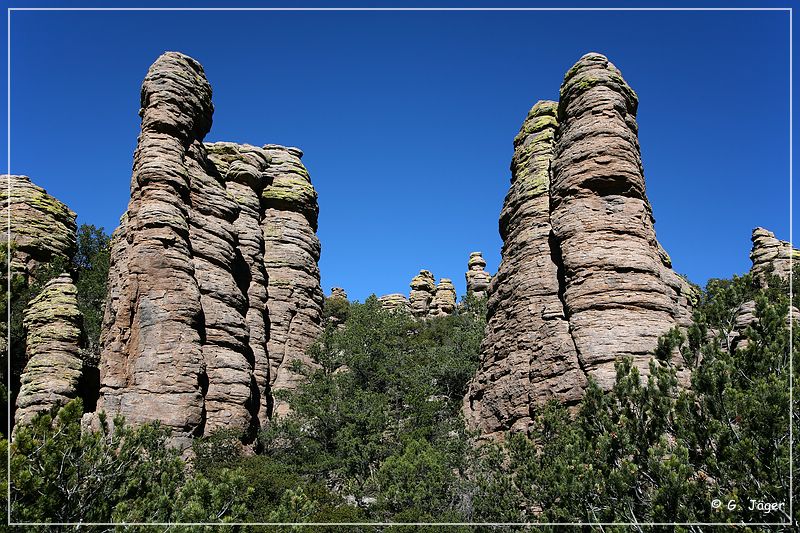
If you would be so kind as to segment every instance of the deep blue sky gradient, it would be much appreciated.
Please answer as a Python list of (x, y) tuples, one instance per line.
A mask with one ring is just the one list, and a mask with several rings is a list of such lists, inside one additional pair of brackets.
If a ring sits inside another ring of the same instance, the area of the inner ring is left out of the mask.
[(469, 252), (481, 249), (493, 273), (501, 260), (497, 218), (509, 185), (512, 142), (529, 108), (539, 99), (557, 99), (562, 76), (582, 54), (594, 50), (608, 55), (638, 94), (640, 137), (648, 194), (654, 210), (658, 237), (673, 259), (675, 268), (697, 283), (748, 271), (751, 228), (762, 225), (789, 239), (789, 15), (783, 12), (12, 12), (11, 172), (26, 174), (78, 213), (80, 221), (114, 229), (128, 202), (131, 165), (139, 127), (139, 87), (149, 65), (165, 50), (179, 50), (201, 61), (214, 90), (215, 122), (207, 139), (300, 146), (319, 196), (323, 287), (343, 286), (352, 299), (408, 290), (408, 283), (421, 267), (453, 280), (461, 296)]

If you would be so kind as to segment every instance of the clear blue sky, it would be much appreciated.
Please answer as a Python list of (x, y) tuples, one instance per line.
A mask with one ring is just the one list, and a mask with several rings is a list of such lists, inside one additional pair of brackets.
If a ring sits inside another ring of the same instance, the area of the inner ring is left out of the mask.
[[(789, 239), (789, 16), (782, 12), (18, 12), (11, 14), (11, 172), (26, 174), (78, 213), (80, 221), (113, 230), (127, 205), (132, 157), (139, 128), (139, 87), (149, 65), (165, 50), (178, 50), (197, 58), (204, 66), (214, 91), (215, 121), (207, 139), (300, 146), (319, 196), (323, 287), (343, 286), (352, 298), (363, 299), (372, 293), (408, 292), (408, 282), (421, 267), (453, 280), (461, 296), (469, 252), (482, 250), (493, 273), (501, 260), (497, 218), (509, 185), (512, 142), (529, 108), (539, 99), (556, 99), (563, 74), (583, 54), (593, 50), (608, 55), (639, 95), (640, 138), (649, 198), (653, 206), (658, 236), (679, 271), (697, 283), (749, 270), (750, 230), (760, 224)], [(386, 4), (348, 2), (349, 6)], [(153, 5), (130, 0), (124, 5)], [(37, 5), (11, 1), (17, 7)]]

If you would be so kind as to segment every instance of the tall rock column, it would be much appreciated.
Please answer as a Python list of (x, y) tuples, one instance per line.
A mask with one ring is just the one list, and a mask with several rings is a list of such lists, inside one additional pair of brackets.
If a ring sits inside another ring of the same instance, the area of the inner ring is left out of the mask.
[(77, 290), (69, 275), (65, 273), (46, 283), (43, 289), (30, 303), (24, 314), (23, 323), (27, 332), (26, 349), (27, 362), (21, 377), (21, 386), (16, 402), (15, 424), (27, 423), (37, 414), (65, 404), (70, 400), (78, 397), (82, 374), (81, 348), (83, 339), (81, 330), (82, 318), (77, 306)]
[(101, 360), (101, 393), (97, 409), (124, 416), (131, 424), (159, 420), (173, 430), (174, 443), (186, 447), (191, 436), (202, 434), (205, 421), (204, 394), (208, 385), (203, 353), (204, 321), (200, 287), (197, 281), (190, 237), (191, 184), (201, 163), (195, 159), (201, 154), (197, 146), (212, 125), (211, 88), (199, 63), (181, 53), (167, 52), (150, 67), (140, 92), (142, 125), (134, 160), (130, 202), (124, 226), (116, 232), (112, 252), (109, 301), (104, 321)]
[(431, 272), (427, 270), (420, 270), (419, 274), (413, 278), (410, 284), (411, 289), (409, 297), (409, 302), (412, 314), (416, 317), (423, 318), (428, 314), (430, 304), (436, 292), (435, 278)]
[(486, 262), (483, 257), (481, 252), (471, 252), (468, 262), (468, 270), (465, 274), (467, 294), (471, 294), (477, 297), (486, 297), (488, 288), (491, 280), (491, 275), (484, 270), (486, 266)]
[(615, 378), (614, 361), (623, 356), (630, 356), (645, 375), (658, 337), (676, 325), (689, 323), (686, 293), (688, 287), (671, 269), (669, 258), (656, 240), (652, 211), (646, 195), (637, 132), (636, 114), (638, 99), (617, 68), (601, 54), (586, 54), (568, 72), (561, 87), (558, 114), (559, 123), (552, 169), (550, 218), (557, 250), (563, 261), (564, 277), (563, 300), (581, 367), (605, 389), (612, 387)]
[(456, 305), (456, 291), (451, 279), (445, 278), (441, 278), (438, 285), (436, 287), (434, 296), (431, 300), (427, 316), (432, 317), (450, 316), (454, 313)]
[[(552, 238), (550, 221), (549, 170), (553, 151), (557, 104), (550, 101), (539, 101), (530, 111), (514, 141), (514, 154), (511, 164), (511, 185), (500, 214), (500, 234), (504, 241), (501, 263), (488, 288), (488, 316), (480, 366), (465, 398), (464, 411), (467, 424), (485, 434), (508, 430), (525, 431), (531, 420), (531, 407), (554, 397), (571, 404), (580, 399), (587, 380), (580, 368), (560, 297), (560, 258), (551, 251)], [(470, 267), (479, 263), (471, 256)]]
[[(263, 219), (261, 225), (264, 238), (264, 259), (268, 282), (269, 341), (267, 350), (270, 358), (270, 371), (272, 391), (295, 388), (302, 376), (293, 369), (297, 363), (314, 365), (305, 352), (322, 332), (321, 321), (323, 300), (318, 263), (320, 255), (320, 243), (316, 235), (318, 210), (317, 196), (307, 171), (301, 162), (302, 150), (267, 144), (264, 148), (272, 161), (266, 171), (267, 181), (262, 196)], [(272, 408), (277, 416), (288, 412), (288, 405), (279, 401)]]
[(246, 351), (253, 373), (252, 400), (259, 426), (263, 428), (267, 424), (271, 409), (270, 366), (267, 351), (267, 332), (269, 320), (267, 314), (267, 277), (264, 261), (264, 238), (261, 226), (263, 211), (261, 207), (261, 197), (266, 181), (265, 173), (270, 159), (265, 150), (259, 147), (224, 142), (206, 143), (209, 157), (225, 180), (226, 189), (239, 206), (238, 215), (233, 223), (238, 239), (237, 259), (234, 272), (236, 279), (247, 299), (246, 322), (249, 333), (248, 345)]
[(236, 429), (253, 435), (252, 418), (253, 358), (245, 316), (248, 310), (247, 285), (240, 284), (243, 273), (250, 273), (239, 246), (238, 229), (233, 223), (240, 218), (240, 207), (226, 188), (224, 180), (213, 163), (208, 160), (205, 145), (198, 139), (192, 143), (185, 163), (190, 181), (189, 237), (195, 276), (200, 292), (200, 300), (203, 316), (203, 326), (200, 331), (207, 386), (205, 392), (205, 434), (221, 429)]

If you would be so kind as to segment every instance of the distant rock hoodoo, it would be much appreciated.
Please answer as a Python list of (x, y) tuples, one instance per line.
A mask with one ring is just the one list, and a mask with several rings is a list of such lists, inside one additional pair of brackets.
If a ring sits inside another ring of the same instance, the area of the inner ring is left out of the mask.
[(491, 279), (491, 275), (484, 270), (486, 266), (486, 262), (483, 257), (481, 252), (471, 252), (468, 262), (468, 271), (465, 273), (467, 293), (476, 297), (484, 298), (487, 296), (487, 292)]
[(647, 200), (637, 134), (637, 96), (622, 78), (621, 72), (602, 55), (593, 53), (582, 57), (564, 78), (558, 103), (543, 101), (534, 105), (515, 140), (511, 186), (500, 216), (500, 233), (504, 241), (502, 263), (489, 288), (489, 314), (481, 365), (465, 398), (464, 411), (469, 424), (487, 435), (508, 429), (524, 431), (530, 422), (530, 408), (553, 397), (571, 405), (579, 400), (590, 375), (606, 390), (614, 383), (614, 361), (628, 355), (645, 375), (658, 338), (674, 326), (687, 326), (690, 320), (689, 285), (672, 271), (669, 258), (656, 239), (651, 208)]

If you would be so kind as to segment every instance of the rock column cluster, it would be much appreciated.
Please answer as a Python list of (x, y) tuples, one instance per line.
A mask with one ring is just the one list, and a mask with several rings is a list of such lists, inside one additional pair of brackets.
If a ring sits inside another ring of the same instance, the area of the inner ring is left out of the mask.
[(317, 264), (320, 249), (316, 234), (317, 198), (297, 149), (273, 145), (260, 147), (230, 143), (202, 143), (212, 123), (211, 88), (199, 63), (183, 54), (168, 51), (149, 70), (142, 87), (142, 129), (135, 155), (129, 208), (113, 238), (108, 302), (102, 336), (100, 409), (125, 416), (132, 424), (159, 420), (172, 429), (174, 444), (187, 447), (190, 438), (224, 428), (241, 431), (248, 439), (273, 416), (272, 389), (294, 385), (291, 361), (299, 359), (320, 331), (322, 295)]
[(489, 315), (481, 365), (465, 399), (465, 414), (469, 424), (487, 434), (509, 429), (523, 431), (529, 422), (532, 407), (552, 397), (571, 404), (580, 399), (589, 376), (606, 390), (614, 384), (614, 361), (628, 355), (645, 375), (659, 336), (676, 326), (686, 326), (690, 323), (689, 285), (672, 271), (669, 258), (656, 239), (651, 208), (646, 196), (636, 125), (637, 97), (616, 68), (601, 54), (587, 54), (565, 75), (558, 102), (540, 102), (532, 108), (515, 142), (511, 187), (500, 217), (500, 232), (504, 242), (501, 266), (489, 289)]

